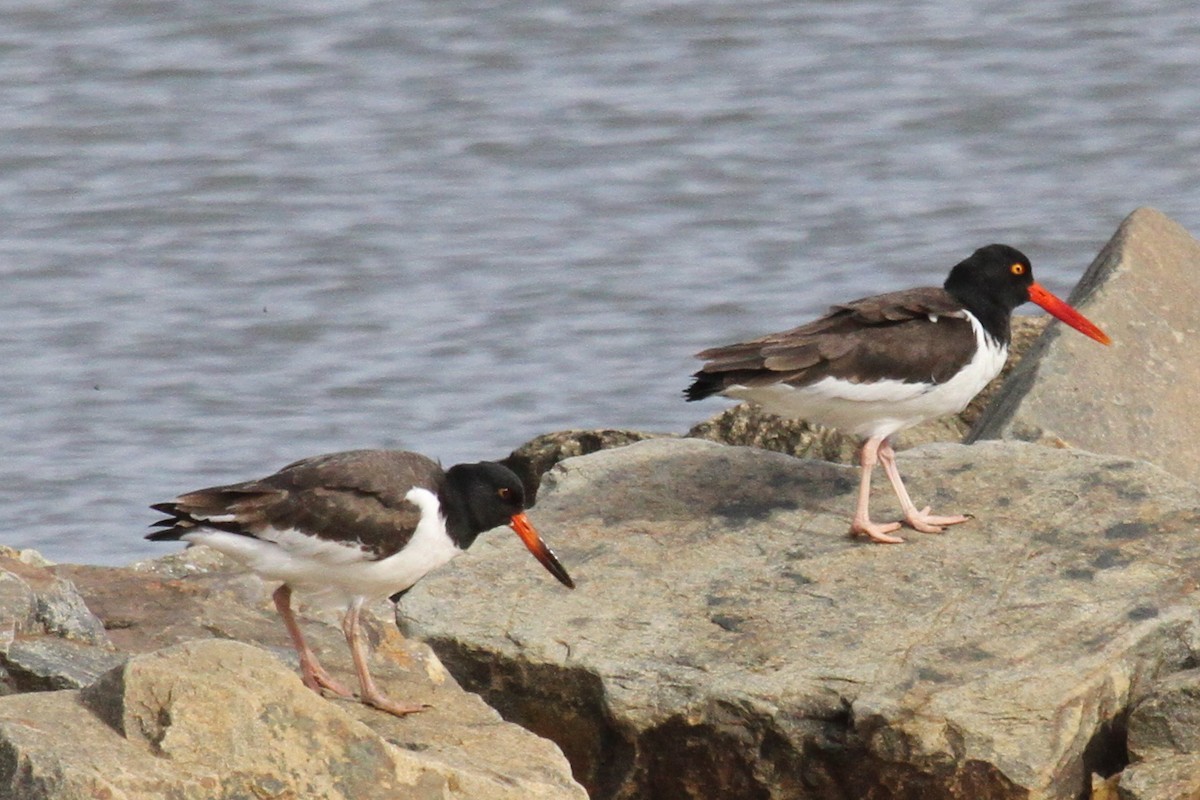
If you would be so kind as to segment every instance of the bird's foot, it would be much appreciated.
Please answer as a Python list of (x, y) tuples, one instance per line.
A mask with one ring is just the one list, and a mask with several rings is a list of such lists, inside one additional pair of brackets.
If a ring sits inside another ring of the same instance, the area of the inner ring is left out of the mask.
[(900, 523), (874, 523), (867, 519), (860, 519), (856, 517), (852, 522), (851, 529), (851, 535), (865, 535), (875, 542), (892, 544), (905, 542), (903, 538), (890, 535), (891, 532), (900, 529)]
[(354, 697), (354, 692), (332, 676), (321, 667), (317, 666), (302, 669), (302, 682), (309, 688), (319, 693), (324, 689), (339, 697), (348, 698)]
[(971, 517), (962, 515), (944, 516), (937, 516), (930, 513), (932, 507), (926, 506), (925, 508), (906, 515), (905, 521), (915, 530), (926, 533), (942, 533), (945, 526), (958, 524), (968, 521)]
[(365, 704), (388, 713), (401, 717), (424, 711), (433, 707), (428, 704), (402, 704), (392, 700), (378, 691), (366, 692), (359, 698)]

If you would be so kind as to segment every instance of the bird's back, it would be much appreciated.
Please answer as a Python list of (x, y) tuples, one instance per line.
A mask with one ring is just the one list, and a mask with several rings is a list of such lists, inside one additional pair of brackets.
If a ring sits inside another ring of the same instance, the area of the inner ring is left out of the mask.
[(889, 293), (835, 306), (825, 316), (795, 328), (745, 342), (706, 350), (696, 355), (707, 362), (694, 376), (695, 380), (685, 393), (688, 400), (698, 400), (737, 386), (753, 388), (779, 383), (798, 388), (830, 378), (856, 384), (884, 381), (943, 383), (971, 359), (977, 340), (962, 305), (942, 289), (933, 287)]
[(263, 479), (202, 489), (184, 494), (173, 501), (152, 506), (170, 517), (155, 524), (162, 528), (146, 537), (155, 540), (180, 539), (203, 528), (258, 538), (277, 538), (272, 532), (294, 531), (324, 542), (342, 540), (353, 530), (352, 541), (368, 558), (383, 559), (399, 551), (411, 539), (421, 515), (420, 509), (405, 497), (412, 488), (424, 488), (436, 496), (445, 475), (436, 462), (413, 452), (389, 450), (360, 450), (321, 455), (298, 461)]

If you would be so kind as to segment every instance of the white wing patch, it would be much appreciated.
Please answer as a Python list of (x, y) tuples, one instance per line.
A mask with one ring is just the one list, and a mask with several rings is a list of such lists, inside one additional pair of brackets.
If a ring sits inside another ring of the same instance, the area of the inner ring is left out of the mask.
[(233, 513), (226, 514), (204, 516), (197, 514), (191, 514), (192, 518), (199, 521), (218, 523), (233, 522), (237, 520), (237, 515)]

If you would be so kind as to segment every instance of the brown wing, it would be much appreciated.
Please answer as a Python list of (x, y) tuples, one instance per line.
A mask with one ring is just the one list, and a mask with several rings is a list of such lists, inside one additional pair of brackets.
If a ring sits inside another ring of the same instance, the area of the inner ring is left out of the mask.
[(733, 385), (758, 386), (784, 382), (801, 387), (829, 376), (857, 382), (884, 380), (945, 382), (972, 357), (976, 344), (974, 334), (959, 302), (940, 288), (921, 288), (879, 295), (832, 307), (827, 315), (799, 327), (743, 343), (709, 349), (696, 356), (707, 361), (688, 391), (688, 399), (700, 399)]
[(207, 526), (255, 536), (270, 528), (299, 530), (322, 539), (341, 539), (351, 530), (363, 549), (379, 560), (398, 552), (411, 538), (421, 517), (419, 508), (404, 498), (410, 489), (422, 486), (437, 495), (445, 474), (433, 460), (405, 451), (362, 450), (323, 455), (298, 461), (261, 480), (204, 489), (180, 496), (175, 503), (162, 505), (159, 509)]

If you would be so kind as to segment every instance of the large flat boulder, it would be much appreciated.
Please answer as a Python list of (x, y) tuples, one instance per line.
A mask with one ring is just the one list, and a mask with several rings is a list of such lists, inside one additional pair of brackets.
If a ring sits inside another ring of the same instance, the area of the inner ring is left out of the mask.
[(969, 440), (1012, 438), (1030, 441), (1063, 441), (1084, 449), (1148, 460), (1175, 474), (1193, 481), (1200, 480), (1200, 448), (1179, 445), (1200, 440), (1200, 415), (1194, 412), (1195, 399), (1200, 393), (1200, 317), (1196, 310), (1196, 298), (1200, 297), (1200, 243), (1180, 225), (1158, 211), (1142, 207), (1128, 216), (1088, 269), (1069, 299), (1113, 338), (1112, 347), (1103, 347), (1058, 323), (1052, 324), (1017, 368), (971, 432)]
[[(415, 586), (399, 607), (404, 626), (430, 643), (465, 687), (482, 692), (505, 716), (557, 741), (593, 798), (987, 798), (1078, 798), (1096, 773), (1111, 774), (1124, 765), (1123, 716), (1146, 684), (1190, 664), (1197, 642), (1200, 492), (1146, 462), (1015, 442), (930, 445), (901, 454), (901, 467), (915, 498), (945, 512), (971, 512), (978, 518), (938, 536), (910, 532), (904, 545), (874, 545), (847, 536), (858, 472), (849, 467), (694, 440), (657, 439), (565, 461), (548, 474), (532, 519), (579, 582), (573, 593), (540, 576), (538, 566), (500, 531), (488, 534), (455, 565)], [(872, 510), (879, 520), (898, 510), (882, 486)]]

